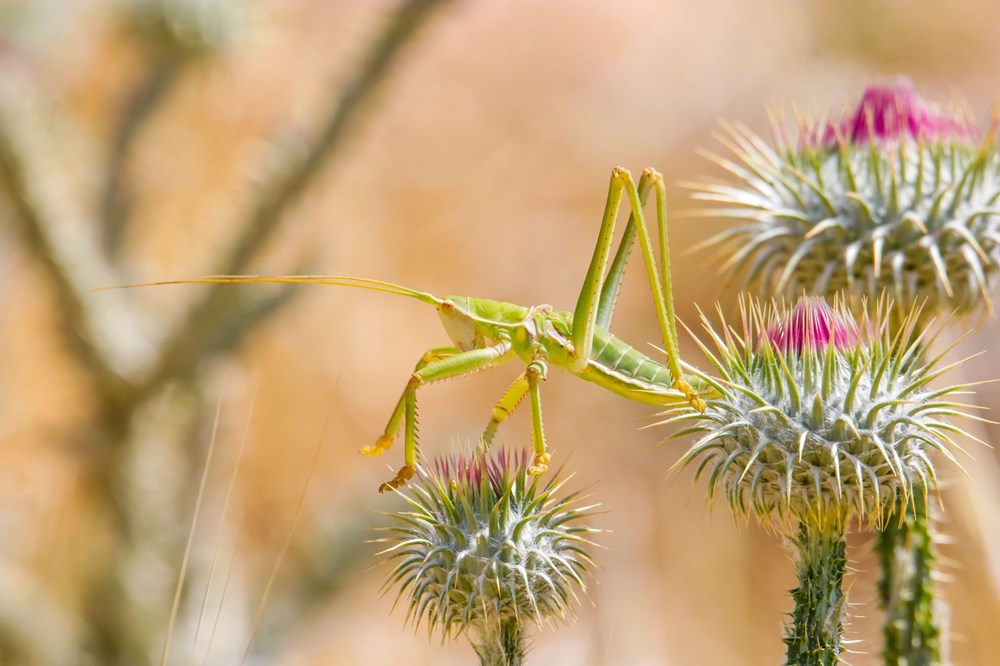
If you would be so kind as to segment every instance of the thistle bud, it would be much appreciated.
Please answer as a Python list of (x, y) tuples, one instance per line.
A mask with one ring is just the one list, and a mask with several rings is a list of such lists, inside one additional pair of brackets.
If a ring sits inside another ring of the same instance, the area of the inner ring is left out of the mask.
[(701, 378), (716, 390), (703, 414), (681, 405), (670, 408), (670, 420), (691, 424), (685, 432), (702, 434), (678, 464), (697, 464), (698, 476), (707, 473), (709, 498), (721, 491), (737, 514), (754, 513), (764, 525), (783, 531), (794, 522), (843, 529), (852, 520), (881, 524), (898, 498), (924, 497), (936, 484), (935, 470), (927, 453), (934, 448), (953, 461), (951, 432), (961, 432), (940, 418), (962, 414), (960, 405), (947, 398), (962, 387), (930, 388), (927, 383), (938, 374), (933, 362), (924, 358), (927, 331), (915, 331), (917, 316), (910, 316), (899, 334), (891, 334), (885, 304), (880, 304), (871, 320), (859, 324), (841, 303), (832, 307), (820, 298), (803, 298), (793, 307), (742, 302), (742, 337), (723, 320), (720, 334), (703, 316), (703, 323), (717, 350), (701, 345), (722, 379)]
[(804, 292), (817, 295), (846, 294), (851, 297), (888, 293), (903, 313), (922, 303), (927, 316), (953, 311), (967, 315), (992, 306), (991, 293), (1000, 272), (1000, 216), (995, 203), (1000, 194), (1000, 164), (992, 133), (985, 139), (962, 111), (929, 103), (919, 96), (906, 80), (867, 88), (856, 106), (845, 115), (801, 122), (794, 140), (777, 131), (773, 147), (744, 127), (727, 127), (728, 136), (721, 140), (735, 158), (712, 156), (737, 182), (695, 185), (696, 198), (721, 204), (698, 214), (731, 219), (740, 223), (708, 241), (722, 250), (724, 270), (733, 278), (740, 276), (762, 292), (792, 297)]
[(398, 586), (398, 596), (411, 595), (407, 620), (417, 624), (425, 620), (432, 630), (438, 626), (446, 637), (467, 631), (484, 664), (519, 663), (524, 650), (523, 622), (529, 619), (537, 625), (564, 619), (572, 612), (572, 602), (586, 587), (584, 579), (591, 565), (589, 535), (597, 531), (581, 524), (595, 506), (576, 506), (577, 494), (560, 495), (564, 482), (556, 475), (543, 482), (540, 477), (528, 475), (529, 460), (526, 455), (501, 452), (488, 457), (478, 453), (439, 459), (419, 474), (410, 494), (402, 493), (412, 510), (393, 515), (399, 521), (386, 541), (393, 544), (383, 552), (396, 564), (386, 583), (386, 588)]

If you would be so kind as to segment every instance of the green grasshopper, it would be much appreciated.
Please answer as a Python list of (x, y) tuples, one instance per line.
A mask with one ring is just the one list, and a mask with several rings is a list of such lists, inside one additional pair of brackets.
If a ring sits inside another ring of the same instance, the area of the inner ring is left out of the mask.
[[(684, 399), (701, 412), (706, 405), (683, 375), (679, 355), (671, 286), (666, 220), (666, 194), (662, 176), (652, 168), (644, 170), (637, 187), (627, 169), (612, 169), (610, 186), (598, 240), (574, 312), (557, 312), (550, 305), (524, 306), (493, 300), (461, 296), (440, 297), (383, 281), (347, 276), (205, 276), (197, 279), (162, 281), (129, 286), (212, 283), (300, 283), (356, 287), (406, 296), (434, 306), (453, 345), (429, 349), (419, 360), (382, 434), (375, 443), (360, 450), (363, 455), (378, 456), (390, 448), (401, 425), (404, 433), (404, 464), (392, 479), (380, 485), (379, 493), (400, 488), (415, 474), (419, 453), (417, 438), (417, 390), (423, 385), (476, 372), (520, 357), (527, 367), (498, 401), (482, 436), (483, 448), (489, 447), (499, 426), (528, 395), (529, 399), (534, 457), (528, 472), (534, 476), (545, 472), (550, 461), (543, 429), (539, 383), (545, 379), (550, 365), (564, 368), (575, 375), (629, 399), (660, 407)], [(639, 239), (664, 346), (666, 365), (653, 360), (610, 333), (608, 329), (636, 235)], [(658, 266), (642, 209), (650, 189), (655, 190), (659, 255)], [(627, 198), (632, 212), (606, 277), (622, 195)]]

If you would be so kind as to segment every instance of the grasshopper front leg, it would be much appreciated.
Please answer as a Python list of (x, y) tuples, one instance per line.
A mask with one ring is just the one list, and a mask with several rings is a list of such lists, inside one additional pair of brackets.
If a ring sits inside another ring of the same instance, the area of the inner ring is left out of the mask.
[[(383, 493), (401, 487), (415, 474), (418, 459), (416, 390), (425, 384), (452, 378), (478, 371), (508, 360), (512, 354), (512, 343), (508, 340), (503, 340), (490, 347), (462, 352), (431, 361), (413, 373), (402, 396), (403, 410), (402, 417), (404, 433), (404, 464), (393, 478), (379, 486), (379, 492)], [(390, 428), (394, 424), (390, 418)]]
[[(378, 438), (374, 444), (363, 447), (360, 451), (362, 455), (374, 457), (379, 456), (390, 448), (403, 421), (405, 406), (405, 392), (397, 402), (383, 434)], [(455, 355), (459, 353), (457, 348), (453, 346), (445, 346), (428, 349), (414, 367), (414, 372), (417, 372), (432, 362)]]

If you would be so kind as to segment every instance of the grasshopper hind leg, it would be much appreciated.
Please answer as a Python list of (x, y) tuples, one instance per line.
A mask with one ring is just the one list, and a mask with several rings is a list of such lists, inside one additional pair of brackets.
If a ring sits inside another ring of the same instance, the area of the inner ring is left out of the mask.
[[(574, 312), (572, 338), (577, 369), (582, 369), (591, 351), (595, 327), (608, 330), (634, 241), (638, 240), (647, 279), (651, 292), (666, 356), (665, 362), (674, 380), (672, 385), (697, 411), (705, 411), (705, 403), (683, 375), (675, 320), (667, 227), (666, 192), (662, 176), (653, 169), (644, 169), (637, 187), (628, 170), (618, 167), (612, 170), (608, 196), (597, 244)], [(627, 200), (631, 213), (620, 245), (612, 261), (609, 273), (605, 274), (610, 256), (618, 210), (623, 198)], [(643, 210), (650, 191), (655, 193), (657, 242), (659, 246), (658, 261)]]
[(407, 481), (415, 475), (416, 471), (415, 467), (408, 465), (404, 465), (399, 469), (394, 478), (389, 481), (382, 483), (377, 490), (381, 494), (397, 489), (405, 485)]
[(691, 407), (698, 411), (703, 413), (707, 408), (707, 404), (696, 389), (682, 376), (673, 382), (672, 387), (684, 395)]

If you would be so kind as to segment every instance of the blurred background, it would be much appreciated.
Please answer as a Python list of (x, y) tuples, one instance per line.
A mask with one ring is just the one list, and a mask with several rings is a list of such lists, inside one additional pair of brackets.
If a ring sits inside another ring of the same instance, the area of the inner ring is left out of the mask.
[[(528, 2), (265, 0), (0, 0), (0, 662), (15, 664), (158, 664), (169, 632), (171, 663), (352, 664), (470, 664), (476, 659), (463, 639), (447, 645), (403, 625), (404, 609), (378, 593), (386, 572), (367, 541), (402, 502), (374, 491), (402, 461), (401, 445), (379, 460), (356, 454), (381, 432), (416, 360), (426, 348), (447, 343), (435, 314), (422, 304), (387, 295), (333, 288), (183, 287), (92, 293), (90, 287), (225, 272), (350, 274), (394, 281), (417, 289), (572, 309), (593, 248), (612, 165), (659, 168), (668, 182), (676, 300), (681, 318), (694, 325), (697, 306), (734, 311), (706, 254), (683, 251), (722, 227), (682, 215), (692, 206), (680, 182), (718, 173), (695, 150), (714, 147), (718, 119), (736, 120), (766, 134), (768, 105), (809, 110), (844, 106), (871, 80), (905, 74), (929, 97), (961, 95), (984, 123), (997, 93), (999, 8), (983, 3), (886, 1)], [(781, 628), (794, 579), (790, 554), (775, 536), (732, 521), (724, 504), (711, 509), (688, 471), (665, 477), (684, 447), (648, 424), (651, 410), (554, 371), (542, 392), (553, 454), (603, 506), (597, 578), (576, 622), (535, 632), (530, 664), (776, 664), (782, 660)], [(951, 605), (952, 655), (956, 665), (993, 663), (1000, 620), (1000, 460), (996, 451), (969, 442), (968, 479), (944, 463), (945, 596)], [(420, 395), (423, 454), (449, 452), (477, 438), (495, 401), (519, 370), (509, 367), (424, 389)], [(870, 533), (850, 539), (853, 665), (879, 664), (880, 627)], [(649, 292), (636, 262), (616, 312), (614, 331), (640, 348), (658, 338)], [(972, 381), (997, 377), (996, 322), (988, 319), (953, 353), (988, 351), (959, 372)], [(527, 414), (517, 414), (500, 429), (508, 446), (529, 446)], [(185, 584), (174, 626), (170, 610), (182, 562)], [(1000, 405), (997, 389), (986, 386), (975, 397), (985, 407)], [(197, 506), (190, 558), (183, 554)], [(687, 340), (687, 361), (702, 363)]]

